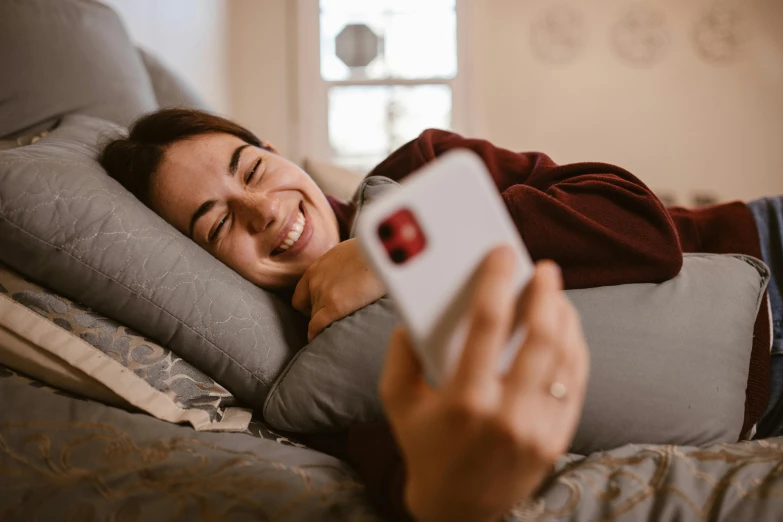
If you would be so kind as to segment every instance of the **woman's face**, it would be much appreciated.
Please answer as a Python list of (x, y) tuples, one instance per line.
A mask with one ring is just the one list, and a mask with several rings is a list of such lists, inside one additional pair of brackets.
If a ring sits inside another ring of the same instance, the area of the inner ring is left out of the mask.
[(262, 287), (273, 289), (295, 285), (309, 265), (339, 242), (339, 230), (336, 218), (326, 198), (310, 177), (295, 165), (277, 154), (248, 144), (231, 134), (207, 134), (178, 142), (170, 146), (152, 179), (151, 196), (153, 208), (162, 217), (245, 278)]

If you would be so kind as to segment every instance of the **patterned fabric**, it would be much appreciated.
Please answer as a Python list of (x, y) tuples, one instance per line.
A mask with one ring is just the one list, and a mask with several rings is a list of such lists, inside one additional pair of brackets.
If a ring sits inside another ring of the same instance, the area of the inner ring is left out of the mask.
[(149, 417), (58, 393), (0, 367), (0, 396), (15, 398), (5, 402), (0, 420), (0, 521), (37, 520), (52, 522), (110, 520), (131, 522), (163, 520), (195, 522), (232, 521), (337, 521), (378, 522), (365, 498), (364, 488), (350, 468), (336, 459), (314, 451), (238, 433), (199, 432)]
[[(9, 379), (10, 381), (41, 390), (50, 394), (60, 396), (87, 403), (100, 404), (88, 398), (55, 388), (27, 376), (6, 366), (0, 365), (0, 379)], [(288, 446), (303, 448), (307, 448), (307, 446), (280, 434), (270, 427), (260, 419), (254, 418), (248, 424), (246, 428), (242, 433), (258, 438), (273, 441)]]
[(715, 445), (705, 448), (662, 445), (628, 445), (611, 451), (595, 453), (587, 457), (571, 456), (562, 458), (556, 473), (544, 487), (539, 498), (524, 504), (517, 520), (556, 521), (636, 521), (640, 520), (721, 521), (729, 522), (750, 521), (758, 522), (783, 520), (783, 437), (751, 442)]
[[(5, 403), (0, 422), (0, 520), (149, 520), (226, 521), (255, 520), (296, 521), (313, 520), (378, 521), (368, 506), (363, 486), (345, 464), (320, 453), (298, 447), (259, 424), (251, 425), (252, 438), (244, 434), (198, 432), (141, 415), (136, 415), (56, 391), (0, 366), (0, 396), (15, 398)], [(607, 522), (666, 521), (769, 522), (783, 520), (783, 438), (701, 448), (673, 446), (631, 445), (585, 457), (565, 456), (536, 498), (522, 503), (505, 518), (509, 522)]]
[[(199, 410), (207, 414), (199, 426), (193, 425), (200, 429), (228, 429), (241, 431), (247, 428), (251, 416), (249, 410), (238, 408), (238, 403), (234, 396), (219, 384), (168, 349), (159, 345), (116, 322), (106, 318), (79, 304), (71, 301), (26, 280), (10, 269), (0, 265), (0, 298), (7, 297), (29, 309), (71, 335), (84, 341), (97, 352), (76, 358), (79, 364), (78, 368), (101, 382), (130, 403), (156, 416), (160, 416), (135, 398), (136, 386), (118, 386), (114, 376), (128, 377), (128, 370), (139, 379), (167, 397), (181, 410)], [(99, 354), (107, 356), (114, 364), (100, 366), (101, 372), (90, 369), (98, 365), (88, 359)], [(231, 427), (224, 426), (228, 421), (229, 416), (231, 420)], [(11, 323), (12, 328), (19, 323)], [(19, 332), (23, 337), (25, 332)]]

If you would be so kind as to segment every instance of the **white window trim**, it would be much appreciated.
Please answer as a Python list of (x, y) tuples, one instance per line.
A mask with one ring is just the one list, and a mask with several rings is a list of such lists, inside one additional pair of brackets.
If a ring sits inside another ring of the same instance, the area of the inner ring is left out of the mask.
[[(290, 156), (300, 163), (305, 158), (328, 162), (331, 158), (331, 151), (328, 141), (328, 92), (329, 84), (322, 79), (320, 64), (320, 15), (319, 0), (296, 0), (296, 48), (297, 64), (296, 71), (297, 101), (296, 121), (293, 127), (293, 149)], [(468, 57), (472, 41), (472, 28), (470, 22), (473, 17), (469, 0), (456, 0), (457, 18), (457, 37), (458, 71), (454, 79), (448, 81), (452, 89), (452, 128), (457, 132), (467, 135), (472, 134), (475, 117), (470, 111), (469, 96), (470, 61)], [(396, 81), (392, 82), (381, 80), (369, 84), (385, 85), (391, 83), (409, 83), (414, 85), (432, 83), (444, 83), (443, 81), (431, 82), (426, 80)], [(333, 84), (341, 82), (329, 82)]]

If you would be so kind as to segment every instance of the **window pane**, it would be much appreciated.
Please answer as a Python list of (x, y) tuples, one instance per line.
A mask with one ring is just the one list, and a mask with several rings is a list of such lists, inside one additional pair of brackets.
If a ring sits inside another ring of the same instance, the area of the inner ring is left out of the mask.
[(322, 11), (331, 11), (351, 13), (369, 13), (383, 11), (414, 11), (424, 9), (434, 9), (447, 10), (455, 8), (455, 0), (320, 0), (320, 7)]
[[(415, 0), (389, 1), (323, 0), (320, 20), (321, 36), (321, 73), (324, 80), (376, 79), (397, 78), (410, 79), (433, 78), (453, 78), (457, 71), (456, 26), (456, 13), (454, 0)], [(378, 37), (377, 57), (365, 67), (350, 67), (337, 55), (335, 40), (345, 27), (351, 24), (365, 25)]]
[(447, 129), (451, 128), (451, 116), (452, 94), (449, 85), (422, 85), (418, 86), (336, 86), (329, 89), (329, 137), (334, 162), (366, 172), (400, 146), (419, 135), (424, 129), (432, 127)]
[(337, 156), (354, 156), (382, 154), (390, 149), (389, 135), (386, 123), (389, 87), (367, 87), (351, 86), (349, 87), (331, 87), (329, 94), (329, 140), (333, 153)]

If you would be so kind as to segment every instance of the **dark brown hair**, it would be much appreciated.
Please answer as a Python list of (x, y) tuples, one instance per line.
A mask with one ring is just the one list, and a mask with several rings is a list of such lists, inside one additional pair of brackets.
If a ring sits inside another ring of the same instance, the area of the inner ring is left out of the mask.
[(98, 160), (111, 177), (119, 182), (145, 204), (150, 206), (150, 192), (152, 176), (159, 166), (168, 147), (179, 141), (204, 134), (223, 133), (235, 136), (247, 143), (258, 147), (265, 148), (257, 137), (247, 129), (227, 119), (201, 111), (181, 108), (173, 108), (156, 111), (141, 117), (130, 127), (128, 136), (110, 140), (103, 148)]

